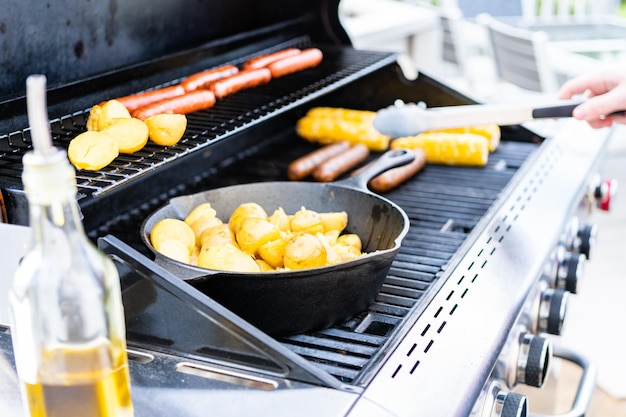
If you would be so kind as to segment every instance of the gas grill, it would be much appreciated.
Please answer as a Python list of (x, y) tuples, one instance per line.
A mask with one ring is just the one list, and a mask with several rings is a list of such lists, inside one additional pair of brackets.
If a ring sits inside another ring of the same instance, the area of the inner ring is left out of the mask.
[[(199, 43), (190, 49), (169, 50), (146, 45), (141, 63), (113, 64), (96, 73), (59, 75), (48, 96), (54, 144), (62, 148), (85, 127), (91, 105), (114, 97), (177, 83), (186, 75), (222, 64), (240, 65), (249, 57), (289, 47), (319, 47), (325, 55), (321, 65), (224, 98), (209, 110), (188, 114), (188, 128), (180, 143), (166, 148), (150, 144), (136, 154), (119, 156), (112, 164), (97, 172), (77, 171), (80, 206), (88, 235), (115, 260), (122, 280), (136, 416), (220, 414), (226, 416), (262, 415), (361, 416), (526, 416), (526, 398), (513, 390), (519, 384), (542, 386), (552, 354), (574, 362), (584, 368), (576, 409), (584, 408), (594, 367), (545, 335), (558, 335), (563, 324), (566, 300), (574, 292), (596, 232), (588, 217), (599, 204), (608, 209), (612, 183), (599, 179), (600, 164), (610, 135), (570, 120), (549, 137), (528, 126), (503, 126), (501, 144), (483, 168), (428, 165), (418, 175), (385, 196), (403, 208), (410, 219), (410, 229), (373, 305), (347, 321), (323, 330), (282, 337), (268, 336), (152, 260), (140, 237), (142, 220), (172, 197), (235, 184), (286, 180), (287, 164), (317, 147), (298, 138), (294, 130), (296, 121), (315, 105), (377, 110), (399, 99), (441, 107), (475, 102), (430, 75), (422, 73), (416, 80), (406, 80), (392, 53), (354, 50), (337, 19), (337, 1), (307, 2), (293, 6), (278, 1), (238, 5), (259, 12), (258, 18), (239, 19), (236, 32), (220, 23), (215, 31), (199, 30), (189, 37)], [(0, 102), (0, 179), (7, 223), (28, 224), (27, 204), (21, 185), (21, 156), (31, 147), (20, 78)], [(176, 2), (158, 2), (150, 12), (165, 17)], [(12, 358), (9, 329), (0, 334), (0, 349)], [(195, 3), (196, 13), (209, 13), (210, 6)], [(7, 382), (7, 392), (20, 395), (14, 382)], [(145, 36), (155, 27), (147, 26), (140, 35)], [(122, 28), (133, 23), (121, 18)], [(225, 12), (234, 20), (234, 9)]]

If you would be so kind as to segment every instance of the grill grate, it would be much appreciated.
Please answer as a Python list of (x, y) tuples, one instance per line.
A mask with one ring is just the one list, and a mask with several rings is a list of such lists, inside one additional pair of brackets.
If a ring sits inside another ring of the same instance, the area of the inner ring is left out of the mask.
[[(149, 143), (142, 150), (131, 155), (121, 155), (110, 165), (97, 172), (77, 171), (77, 181), (80, 193), (90, 196), (96, 196), (135, 180), (143, 175), (175, 160), (180, 156), (200, 150), (229, 135), (260, 121), (299, 105), (305, 100), (311, 100), (394, 61), (392, 54), (373, 52), (368, 52), (324, 47), (324, 60), (318, 67), (273, 80), (268, 84), (221, 99), (210, 109), (188, 115), (188, 128), (183, 139), (173, 147), (162, 147)], [(32, 147), (29, 128), (0, 137), (0, 176), (19, 184), (22, 168), (21, 159), (24, 153)], [(56, 146), (67, 148), (71, 139), (85, 130), (89, 109), (51, 121), (51, 132)]]
[(367, 312), (344, 324), (328, 330), (307, 335), (284, 338), (281, 342), (295, 352), (304, 356), (344, 382), (350, 383), (357, 382), (373, 358), (381, 353), (382, 347), (411, 311), (420, 307), (419, 302), (427, 291), (437, 282), (448, 263), (464, 242), (469, 232), (485, 214), (518, 169), (520, 160), (526, 160), (537, 146), (529, 143), (503, 142), (484, 169), (428, 165), (417, 177), (385, 196), (398, 204), (407, 212), (411, 226), (376, 301)]

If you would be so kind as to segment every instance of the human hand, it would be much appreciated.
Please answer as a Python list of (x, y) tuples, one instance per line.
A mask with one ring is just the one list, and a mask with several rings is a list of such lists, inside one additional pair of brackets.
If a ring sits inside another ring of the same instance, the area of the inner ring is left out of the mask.
[(586, 100), (575, 108), (572, 116), (577, 119), (587, 121), (593, 128), (610, 127), (614, 122), (626, 124), (626, 115), (619, 115), (607, 116), (614, 112), (626, 110), (626, 66), (615, 66), (579, 76), (564, 83), (558, 94), (559, 99), (570, 99), (575, 95), (582, 94), (588, 96)]

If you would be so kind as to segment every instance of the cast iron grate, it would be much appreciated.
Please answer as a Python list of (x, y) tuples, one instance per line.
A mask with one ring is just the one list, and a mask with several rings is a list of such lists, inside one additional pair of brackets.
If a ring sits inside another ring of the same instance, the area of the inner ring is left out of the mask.
[[(80, 193), (95, 196), (139, 178), (148, 171), (152, 171), (173, 161), (179, 156), (198, 151), (252, 124), (313, 99), (392, 62), (394, 56), (387, 53), (358, 51), (344, 48), (325, 48), (323, 61), (318, 67), (273, 80), (268, 84), (238, 93), (220, 100), (212, 108), (188, 115), (188, 128), (183, 139), (173, 147), (162, 147), (149, 143), (142, 150), (131, 155), (121, 155), (108, 166), (97, 172), (77, 171), (77, 180)], [(29, 129), (0, 136), (0, 176), (19, 184), (22, 170), (21, 158), (26, 151), (32, 148)], [(51, 132), (56, 146), (67, 148), (71, 139), (85, 130), (89, 108), (51, 122)]]

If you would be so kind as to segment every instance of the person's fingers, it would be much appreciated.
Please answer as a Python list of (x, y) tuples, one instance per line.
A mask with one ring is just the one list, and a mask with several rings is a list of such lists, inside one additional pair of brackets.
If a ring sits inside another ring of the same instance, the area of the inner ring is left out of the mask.
[(592, 128), (597, 129), (606, 127), (610, 127), (613, 123), (612, 119), (611, 118), (608, 118), (604, 119), (597, 119), (592, 121), (588, 121), (588, 123)]
[(587, 94), (593, 96), (601, 95), (615, 88), (622, 83), (626, 82), (626, 72), (622, 70), (615, 70), (608, 68), (601, 71), (582, 75), (567, 81), (563, 84), (557, 94), (560, 99), (568, 99), (577, 94)]
[(588, 121), (599, 119), (609, 115), (614, 112), (626, 110), (626, 85), (621, 85), (604, 94), (592, 96), (575, 108), (573, 112), (573, 116), (578, 119)]

